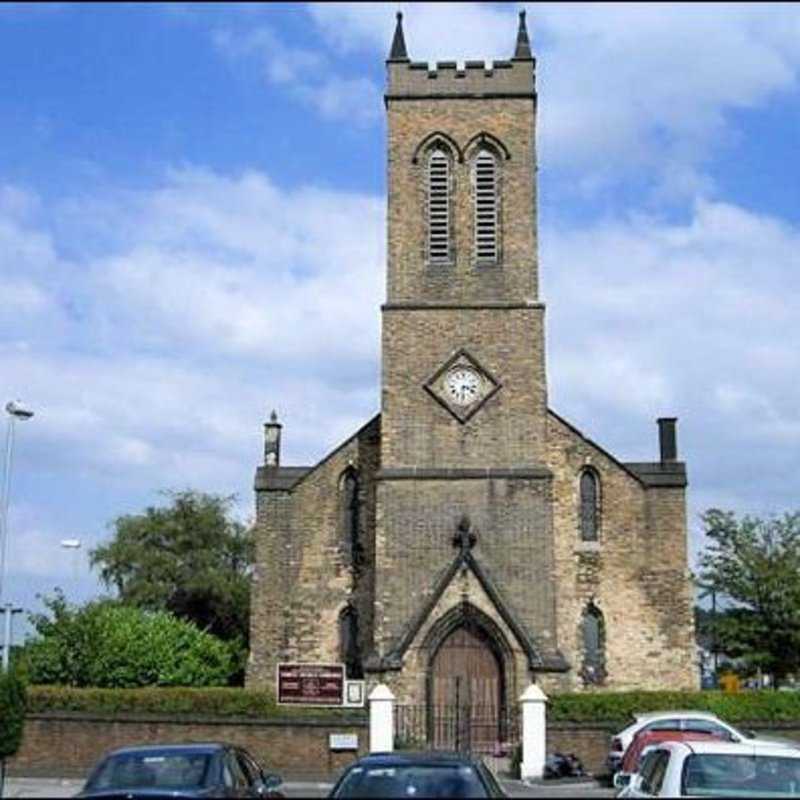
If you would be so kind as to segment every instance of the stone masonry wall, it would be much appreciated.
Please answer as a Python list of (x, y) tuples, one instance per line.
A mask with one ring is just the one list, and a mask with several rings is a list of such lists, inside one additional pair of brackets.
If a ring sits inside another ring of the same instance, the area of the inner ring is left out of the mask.
[[(340, 662), (338, 616), (349, 601), (358, 610), (361, 652), (369, 651), (372, 631), (374, 564), (375, 473), (379, 465), (379, 418), (375, 418), (316, 467), (289, 492), (258, 491), (257, 496), (256, 553), (251, 620), (251, 652), (247, 675), (248, 687), (273, 688), (275, 683), (275, 666), (280, 661)], [(347, 467), (356, 467), (360, 477), (360, 538), (364, 548), (364, 564), (356, 579), (350, 559), (346, 532), (342, 530), (342, 515), (339, 501), (341, 478)]]
[[(439, 577), (456, 555), (452, 540), (462, 515), (467, 514), (477, 537), (472, 553), (501, 590), (505, 599), (534, 639), (549, 651), (556, 646), (552, 577), (552, 558), (549, 480), (494, 479), (490, 480), (381, 480), (378, 489), (376, 604), (376, 640), (381, 653), (385, 653), (429, 595)], [(492, 609), (489, 616), (499, 619), (497, 611)]]
[[(606, 631), (606, 658), (607, 678), (603, 687), (612, 690), (639, 689), (697, 689), (691, 609), (686, 602), (689, 587), (686, 575), (683, 489), (648, 489), (620, 464), (553, 414), (548, 419), (548, 465), (553, 472), (555, 552), (559, 642), (568, 661), (574, 664), (567, 683), (553, 689), (580, 690), (581, 641), (580, 624), (582, 611), (592, 598), (603, 614)], [(591, 466), (599, 476), (601, 517), (598, 542), (581, 542), (578, 517), (580, 472), (584, 466)], [(669, 491), (669, 502), (662, 502), (654, 511), (650, 497)]]
[[(544, 459), (546, 388), (544, 355), (543, 308), (534, 307), (511, 310), (385, 310), (383, 331), (382, 442), (382, 467), (439, 467), (462, 468), (515, 467), (541, 464)], [(424, 390), (425, 383), (459, 348), (464, 347), (502, 386), (464, 425)]]
[[(537, 298), (535, 163), (534, 133), (535, 105), (532, 99), (485, 99), (462, 98), (444, 100), (418, 99), (400, 102), (390, 100), (388, 107), (388, 302), (475, 302), (502, 301), (533, 302)], [(500, 264), (480, 266), (475, 263), (473, 240), (472, 148), (467, 149), (463, 163), (455, 153), (452, 165), (452, 226), (455, 259), (451, 265), (428, 265), (426, 250), (426, 157), (423, 150), (414, 164), (414, 154), (420, 144), (433, 132), (444, 132), (463, 150), (478, 134), (487, 133), (498, 139), (508, 150), (510, 157), (498, 159), (500, 187)]]

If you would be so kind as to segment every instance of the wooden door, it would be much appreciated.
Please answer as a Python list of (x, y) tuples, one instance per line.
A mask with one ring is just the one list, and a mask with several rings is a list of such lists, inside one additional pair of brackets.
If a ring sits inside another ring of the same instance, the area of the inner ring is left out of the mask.
[(433, 660), (430, 683), (430, 711), (432, 718), (432, 732), (435, 746), (449, 749), (456, 748), (479, 750), (497, 740), (501, 709), (503, 702), (503, 686), (501, 665), (486, 638), (478, 629), (462, 626), (453, 631), (441, 645)]

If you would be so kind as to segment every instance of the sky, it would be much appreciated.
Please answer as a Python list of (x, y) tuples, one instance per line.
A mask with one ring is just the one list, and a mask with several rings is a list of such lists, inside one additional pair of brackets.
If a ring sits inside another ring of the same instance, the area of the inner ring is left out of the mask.
[[(253, 475), (262, 455), (262, 424), (274, 407), (283, 423), (283, 464), (313, 464), (379, 410), (379, 307), (385, 296), (385, 174), (384, 65), (398, 8), (402, 8), (409, 55), (416, 61), (510, 58), (521, 4), (10, 4), (0, 5), (0, 402), (21, 398), (36, 414), (17, 426), (11, 485), (7, 598), (31, 610), (58, 585), (76, 602), (103, 591), (85, 555), (109, 536), (112, 519), (164, 502), (163, 490), (194, 489), (237, 497), (235, 512), (244, 522), (253, 518)], [(526, 6), (537, 62), (541, 297), (545, 302), (550, 407), (623, 461), (658, 460), (656, 417), (677, 416), (679, 457), (687, 461), (689, 529), (693, 559), (703, 543), (700, 513), (712, 506), (760, 516), (797, 510), (800, 455), (800, 337), (797, 322), (800, 257), (800, 6), (792, 4), (535, 4)], [(80, 539), (80, 551), (62, 549), (63, 539)]]

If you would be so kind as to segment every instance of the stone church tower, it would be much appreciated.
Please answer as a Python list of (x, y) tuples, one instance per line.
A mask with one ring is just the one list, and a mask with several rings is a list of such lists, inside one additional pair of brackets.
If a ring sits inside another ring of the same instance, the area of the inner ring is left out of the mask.
[(446, 704), (468, 693), (470, 702), (501, 705), (514, 701), (533, 679), (547, 691), (591, 689), (689, 689), (697, 686), (691, 592), (687, 568), (684, 464), (677, 460), (674, 418), (659, 419), (660, 459), (653, 463), (622, 463), (548, 407), (544, 336), (545, 307), (539, 296), (537, 240), (535, 67), (522, 12), (513, 59), (492, 64), (441, 62), (434, 68), (408, 60), (400, 15), (387, 64), (388, 170), (387, 298), (383, 308), (381, 412), (312, 468), (280, 465), (281, 426), (274, 418), (266, 425), (265, 463), (256, 470), (257, 558), (253, 589), (249, 686), (272, 688), (278, 661), (345, 662), (349, 676), (388, 684), (403, 703)]

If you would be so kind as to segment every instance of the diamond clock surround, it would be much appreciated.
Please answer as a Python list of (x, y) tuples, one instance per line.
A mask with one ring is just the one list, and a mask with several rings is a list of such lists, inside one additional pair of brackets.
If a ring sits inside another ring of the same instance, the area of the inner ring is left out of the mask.
[(500, 382), (473, 356), (462, 348), (453, 354), (424, 384), (424, 389), (455, 418), (462, 424), (468, 421), (483, 405), (491, 397), (501, 388)]

